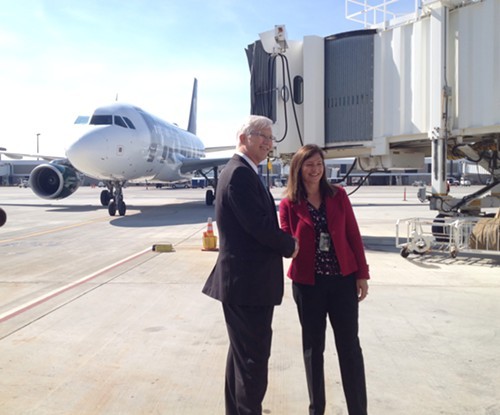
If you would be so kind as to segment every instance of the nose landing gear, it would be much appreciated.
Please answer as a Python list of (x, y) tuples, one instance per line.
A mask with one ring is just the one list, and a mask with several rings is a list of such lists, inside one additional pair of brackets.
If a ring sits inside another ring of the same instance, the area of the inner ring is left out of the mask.
[(108, 212), (110, 216), (115, 216), (117, 211), (121, 217), (126, 214), (126, 205), (123, 199), (123, 191), (122, 191), (124, 183), (120, 182), (115, 182), (108, 184), (108, 190), (104, 190), (101, 192), (100, 199), (102, 205), (108, 207)]

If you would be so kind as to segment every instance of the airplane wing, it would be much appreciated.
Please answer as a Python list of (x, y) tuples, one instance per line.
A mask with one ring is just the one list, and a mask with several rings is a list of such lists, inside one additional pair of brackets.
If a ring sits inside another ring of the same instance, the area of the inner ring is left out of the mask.
[(226, 146), (210, 147), (205, 147), (205, 152), (208, 153), (224, 151), (235, 150), (236, 146), (234, 145), (230, 146)]
[(0, 151), (0, 155), (4, 155), (9, 158), (19, 160), (25, 158), (25, 157), (34, 158), (45, 160), (51, 162), (49, 161), (64, 159), (67, 157), (63, 156), (56, 156), (39, 154), (19, 153), (12, 152), (1, 150)]
[(198, 170), (214, 167), (222, 165), (227, 164), (231, 157), (226, 157), (222, 158), (200, 159), (188, 159), (190, 158), (183, 159), (181, 168), (180, 169), (181, 173), (186, 173)]

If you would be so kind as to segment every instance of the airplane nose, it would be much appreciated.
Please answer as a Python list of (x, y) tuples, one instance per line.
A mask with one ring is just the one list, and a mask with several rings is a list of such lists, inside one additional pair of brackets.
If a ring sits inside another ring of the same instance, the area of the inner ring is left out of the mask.
[(102, 166), (105, 162), (107, 157), (109, 141), (106, 137), (107, 136), (105, 127), (98, 129), (94, 129), (84, 134), (78, 139), (67, 149), (66, 154), (67, 157), (74, 167), (81, 171), (90, 175), (98, 175), (101, 170), (102, 172)]

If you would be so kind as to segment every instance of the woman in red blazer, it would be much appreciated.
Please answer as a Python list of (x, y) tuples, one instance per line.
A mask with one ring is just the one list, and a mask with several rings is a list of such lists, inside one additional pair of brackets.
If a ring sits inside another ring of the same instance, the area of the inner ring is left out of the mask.
[(367, 400), (363, 357), (358, 335), (358, 303), (366, 297), (368, 290), (369, 269), (366, 261), (362, 239), (348, 196), (342, 187), (329, 185), (326, 178), (323, 152), (318, 146), (309, 144), (299, 149), (291, 161), (286, 197), (280, 203), (281, 228), (298, 239), (300, 248), (297, 256), (293, 259), (287, 274), (293, 281), (293, 294), (297, 307), (302, 330), (303, 353), (310, 401), (309, 414), (324, 414), (326, 404), (323, 360), (326, 326), (328, 317), (334, 333), (344, 391), (349, 415), (367, 415)]

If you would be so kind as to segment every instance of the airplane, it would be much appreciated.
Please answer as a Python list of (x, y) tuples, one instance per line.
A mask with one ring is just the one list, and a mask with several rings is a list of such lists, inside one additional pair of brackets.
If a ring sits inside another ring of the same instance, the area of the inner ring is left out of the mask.
[[(100, 201), (103, 206), (107, 206), (110, 217), (118, 212), (121, 217), (127, 212), (123, 194), (123, 187), (130, 181), (168, 182), (189, 179), (196, 170), (206, 177), (204, 169), (214, 169), (213, 190), (207, 190), (205, 199), (206, 205), (212, 205), (215, 198), (217, 179), (217, 167), (226, 164), (229, 158), (205, 158), (205, 152), (225, 150), (236, 147), (205, 148), (200, 138), (196, 136), (197, 98), (197, 81), (195, 77), (193, 88), (188, 128), (184, 130), (175, 125), (162, 120), (138, 107), (129, 104), (117, 103), (96, 108), (92, 116), (78, 116), (75, 123), (86, 130), (67, 150), (65, 159), (48, 156), (40, 157), (51, 161), (33, 168), (29, 178), (29, 186), (36, 195), (45, 199), (60, 199), (68, 197), (76, 191), (82, 182), (83, 174), (103, 182), (107, 188), (101, 192)], [(12, 158), (21, 158), (25, 156), (41, 156), (0, 151), (0, 153)]]

